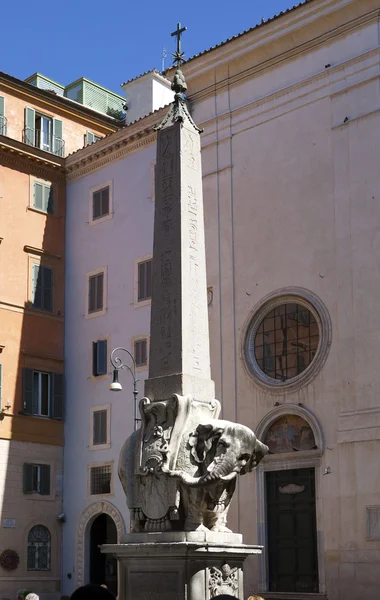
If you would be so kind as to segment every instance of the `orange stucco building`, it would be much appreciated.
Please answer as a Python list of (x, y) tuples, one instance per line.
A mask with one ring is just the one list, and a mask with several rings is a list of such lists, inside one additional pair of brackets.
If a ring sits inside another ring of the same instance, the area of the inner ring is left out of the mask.
[[(119, 126), (115, 119), (57, 94), (0, 73), (0, 400), (0, 499), (2, 519), (0, 526), (1, 541), (0, 550), (0, 597), (14, 595), (19, 588), (37, 589), (50, 595), (60, 590), (60, 545), (62, 514), (62, 479), (64, 353), (64, 288), (65, 190), (64, 157), (94, 140), (116, 130)], [(11, 569), (17, 562), (17, 570)]]

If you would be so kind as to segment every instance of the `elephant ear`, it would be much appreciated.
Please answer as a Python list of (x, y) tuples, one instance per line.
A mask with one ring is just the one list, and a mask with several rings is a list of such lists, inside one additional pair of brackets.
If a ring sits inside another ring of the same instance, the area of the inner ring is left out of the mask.
[(213, 444), (219, 438), (222, 433), (222, 428), (216, 428), (211, 424), (200, 424), (195, 431), (190, 434), (189, 440), (189, 444), (191, 448), (191, 454), (197, 463), (202, 463), (205, 461), (207, 453), (210, 451)]
[(251, 460), (247, 464), (244, 470), (243, 474), (250, 472), (257, 466), (268, 452), (269, 450), (268, 446), (267, 446), (258, 440), (256, 440), (255, 445), (254, 453), (252, 455)]

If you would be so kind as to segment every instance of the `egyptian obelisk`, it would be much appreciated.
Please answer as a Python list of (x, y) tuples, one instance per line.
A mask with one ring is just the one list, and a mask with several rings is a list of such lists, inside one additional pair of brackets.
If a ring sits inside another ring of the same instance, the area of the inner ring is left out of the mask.
[(175, 97), (168, 113), (157, 129), (157, 150), (155, 196), (154, 240), (149, 378), (145, 381), (145, 395), (152, 401), (166, 399), (175, 393), (184, 396), (189, 394), (201, 401), (209, 401), (215, 397), (214, 383), (211, 379), (210, 365), (205, 248), (200, 141), (200, 131), (189, 114), (184, 96), (187, 86), (182, 73), (179, 68), (182, 61), (179, 31), (176, 52), (174, 56), (177, 66), (172, 85)]

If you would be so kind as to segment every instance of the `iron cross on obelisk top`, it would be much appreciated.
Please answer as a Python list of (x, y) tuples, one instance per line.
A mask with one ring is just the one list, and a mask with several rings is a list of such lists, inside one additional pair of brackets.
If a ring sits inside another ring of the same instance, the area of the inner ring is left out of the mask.
[(171, 33), (172, 38), (173, 36), (177, 37), (177, 48), (176, 52), (172, 54), (174, 61), (173, 60), (174, 65), (176, 63), (179, 68), (183, 61), (184, 54), (181, 50), (181, 34), (188, 29), (186, 28), (188, 27), (182, 27), (181, 29), (181, 24), (177, 22), (177, 30)]

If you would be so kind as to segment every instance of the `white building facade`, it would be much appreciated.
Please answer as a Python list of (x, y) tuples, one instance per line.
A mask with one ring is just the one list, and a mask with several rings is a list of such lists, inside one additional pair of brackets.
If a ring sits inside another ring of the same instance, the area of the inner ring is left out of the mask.
[[(329, 600), (376, 599), (380, 581), (380, 485), (377, 461), (380, 445), (380, 405), (377, 397), (380, 320), (376, 308), (380, 299), (378, 233), (380, 220), (378, 155), (380, 114), (378, 1), (372, 0), (314, 0), (189, 61), (184, 66), (195, 123), (203, 127), (202, 150), (212, 376), (225, 418), (249, 425), (272, 450), (253, 475), (242, 478), (229, 516), (230, 528), (243, 532), (246, 543), (263, 543), (263, 556), (249, 564), (245, 576), (246, 594), (258, 591), (266, 598), (282, 598), (284, 593), (327, 595)], [(95, 545), (119, 538), (128, 527), (128, 513), (117, 473), (118, 450), (133, 428), (134, 411), (131, 379), (126, 371), (121, 376), (124, 391), (116, 395), (108, 391), (111, 375), (109, 352), (118, 345), (138, 354), (140, 398), (147, 373), (145, 358), (149, 345), (149, 266), (153, 237), (155, 135), (152, 129), (166, 111), (161, 109), (68, 158), (66, 312), (67, 413), (65, 426), (63, 579), (66, 592), (97, 577), (106, 578), (111, 587), (116, 584), (115, 564), (101, 564)]]

